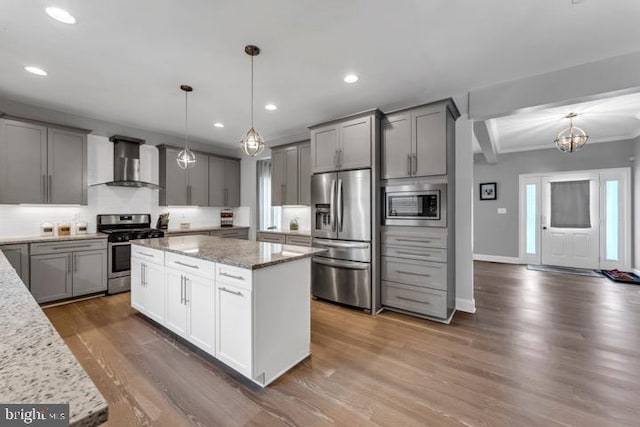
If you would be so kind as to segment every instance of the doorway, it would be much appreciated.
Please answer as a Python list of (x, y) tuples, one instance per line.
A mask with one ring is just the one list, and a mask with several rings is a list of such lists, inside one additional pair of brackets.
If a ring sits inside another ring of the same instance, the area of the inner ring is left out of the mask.
[(520, 258), (524, 263), (595, 269), (628, 269), (630, 265), (631, 239), (631, 213), (630, 168), (608, 169), (519, 175), (519, 200)]

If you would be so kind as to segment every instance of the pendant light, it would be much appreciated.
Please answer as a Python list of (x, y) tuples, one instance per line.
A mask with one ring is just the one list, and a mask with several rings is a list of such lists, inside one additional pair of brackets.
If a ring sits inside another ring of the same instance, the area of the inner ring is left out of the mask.
[(196, 158), (194, 153), (189, 149), (188, 144), (188, 96), (189, 92), (194, 91), (192, 87), (188, 85), (181, 85), (180, 89), (185, 92), (185, 148), (178, 153), (176, 160), (178, 164), (181, 169), (186, 169), (190, 168), (194, 166), (196, 162)]
[(264, 149), (264, 141), (260, 134), (255, 130), (253, 122), (254, 101), (253, 64), (254, 56), (259, 55), (260, 49), (256, 46), (252, 45), (245, 46), (245, 53), (251, 57), (251, 128), (240, 142), (244, 153), (252, 157), (259, 155)]
[(570, 120), (570, 127), (559, 133), (555, 141), (557, 149), (563, 152), (571, 153), (582, 149), (588, 141), (589, 137), (583, 130), (577, 127), (573, 126), (573, 118), (577, 117), (576, 113), (571, 113), (564, 117)]

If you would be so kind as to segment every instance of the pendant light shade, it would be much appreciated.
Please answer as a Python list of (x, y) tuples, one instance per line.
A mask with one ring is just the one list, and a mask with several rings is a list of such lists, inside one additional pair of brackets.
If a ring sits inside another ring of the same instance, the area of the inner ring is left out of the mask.
[(181, 85), (179, 88), (185, 92), (185, 148), (178, 153), (176, 160), (178, 164), (181, 169), (186, 169), (190, 168), (194, 166), (196, 162), (196, 157), (194, 153), (189, 149), (188, 144), (188, 93), (194, 90), (190, 85)]
[(555, 141), (557, 149), (563, 152), (572, 153), (581, 150), (586, 144), (589, 138), (585, 131), (580, 128), (573, 126), (573, 118), (577, 117), (576, 113), (571, 113), (564, 117), (570, 120), (570, 126), (559, 133)]
[(259, 55), (260, 50), (257, 46), (251, 45), (247, 45), (245, 48), (245, 53), (251, 57), (251, 127), (242, 140), (240, 141), (241, 147), (245, 154), (252, 157), (259, 155), (264, 149), (264, 140), (256, 130), (255, 130), (253, 122), (254, 99), (253, 80), (253, 57)]

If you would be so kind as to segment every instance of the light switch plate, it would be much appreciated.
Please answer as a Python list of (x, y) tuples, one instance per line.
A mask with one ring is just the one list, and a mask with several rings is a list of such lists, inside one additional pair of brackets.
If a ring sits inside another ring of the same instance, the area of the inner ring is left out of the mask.
[(497, 211), (498, 214), (507, 214), (507, 209), (505, 208), (498, 208)]

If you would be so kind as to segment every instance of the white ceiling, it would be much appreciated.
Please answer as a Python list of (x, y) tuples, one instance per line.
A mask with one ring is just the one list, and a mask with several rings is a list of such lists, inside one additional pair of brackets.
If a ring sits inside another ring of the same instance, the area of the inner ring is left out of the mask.
[(583, 129), (590, 136), (589, 143), (629, 140), (640, 136), (640, 93), (614, 97), (516, 114), (486, 121), (491, 139), (498, 153), (503, 153), (548, 148), (553, 148), (555, 139), (560, 131), (569, 127), (569, 120), (563, 117), (572, 112), (579, 115), (574, 120), (574, 125)]
[[(267, 140), (305, 133), (309, 124), (374, 107), (394, 107), (465, 93), (470, 89), (636, 51), (640, 47), (639, 0), (588, 0), (573, 6), (571, 0), (402, 0), (280, 0), (276, 2), (240, 0), (135, 0), (4, 0), (0, 1), (0, 97), (173, 135), (183, 133), (183, 95), (178, 88), (181, 83), (191, 84), (195, 89), (190, 98), (190, 127), (194, 137), (234, 145), (249, 127), (249, 58), (243, 53), (244, 44), (255, 43), (264, 51), (255, 61), (256, 127)], [(77, 18), (77, 24), (69, 26), (54, 21), (43, 12), (45, 7), (53, 5), (65, 8)], [(22, 70), (25, 65), (39, 65), (50, 74), (39, 78)], [(341, 80), (348, 71), (360, 74), (360, 82), (349, 86)], [(278, 104), (278, 111), (268, 113), (263, 107), (268, 101)], [(214, 121), (225, 122), (225, 129), (213, 128)]]

